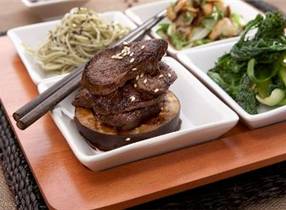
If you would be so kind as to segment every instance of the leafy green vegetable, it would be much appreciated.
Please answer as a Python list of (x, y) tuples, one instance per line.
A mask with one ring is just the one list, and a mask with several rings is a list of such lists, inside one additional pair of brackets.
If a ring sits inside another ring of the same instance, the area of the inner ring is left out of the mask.
[(243, 107), (245, 110), (246, 111), (251, 114), (257, 114), (257, 106), (258, 104), (256, 100), (256, 95), (253, 89), (253, 85), (250, 80), (248, 76), (245, 73), (241, 80), (238, 90), (238, 91), (235, 96), (235, 100), (237, 101), (239, 105)]
[(161, 23), (158, 28), (157, 31), (158, 34), (164, 37), (170, 38), (169, 39), (169, 40), (177, 49), (181, 49), (187, 45), (189, 44), (188, 40), (181, 34), (173, 29), (173, 25), (169, 23)]
[(256, 91), (258, 95), (262, 98), (264, 98), (270, 95), (271, 91), (271, 80), (267, 80), (267, 81), (256, 84)]
[(247, 74), (250, 79), (254, 82), (257, 83), (261, 83), (265, 82), (269, 80), (274, 76), (276, 75), (279, 70), (279, 66), (278, 65), (274, 65), (272, 66), (264, 64), (259, 67), (257, 73), (255, 72), (255, 68), (256, 60), (253, 58), (248, 61), (247, 70)]
[(161, 23), (158, 28), (157, 31), (157, 33), (162, 34), (160, 33), (165, 34), (166, 34), (170, 25), (169, 23)]
[[(284, 28), (286, 27), (286, 23), (282, 15), (282, 14), (276, 12), (272, 13), (266, 13), (266, 17), (264, 18), (259, 14), (255, 19), (251, 21), (246, 25), (245, 30), (242, 34), (240, 39), (234, 46), (231, 50), (231, 55), (236, 59), (245, 61), (253, 58), (257, 58), (257, 60), (263, 60), (260, 56), (265, 57), (265, 53), (267, 53), (267, 56), (271, 56), (271, 58), (277, 56), (275, 53), (286, 50), (286, 38), (284, 35)], [(254, 29), (258, 29), (253, 38), (249, 37), (249, 33)]]
[(245, 30), (242, 34), (240, 39), (232, 48), (230, 52), (220, 57), (216, 63), (215, 67), (208, 72), (208, 75), (217, 83), (244, 108), (244, 110), (251, 114), (256, 114), (259, 103), (260, 103), (270, 106), (282, 105), (286, 104), (286, 68), (285, 64), (286, 46), (286, 38), (284, 33), (284, 29), (286, 26), (286, 22), (281, 13), (273, 12), (271, 13), (266, 13), (265, 17), (259, 15), (253, 20), (246, 25)]
[(183, 35), (178, 32), (175, 32), (171, 34), (169, 38), (170, 38), (170, 42), (174, 45), (176, 49), (181, 49), (189, 44), (189, 42)]
[(230, 54), (224, 54), (226, 55), (222, 56), (216, 64), (215, 67), (208, 72), (208, 75), (214, 80), (224, 89), (233, 97), (235, 97), (237, 93), (238, 87), (241, 81), (241, 79), (244, 73), (243, 69), (246, 68), (246, 64), (232, 59)]
[(213, 13), (212, 11), (211, 17), (215, 20), (217, 21), (223, 18), (224, 16), (223, 10), (222, 12), (217, 6), (214, 6)]
[(286, 87), (286, 68), (281, 68), (279, 72), (279, 76), (280, 78)]

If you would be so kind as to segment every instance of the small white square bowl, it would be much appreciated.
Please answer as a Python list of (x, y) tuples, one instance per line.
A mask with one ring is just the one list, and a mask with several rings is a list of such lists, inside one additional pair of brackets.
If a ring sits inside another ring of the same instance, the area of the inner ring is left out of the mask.
[(21, 0), (24, 5), (33, 13), (37, 16), (43, 19), (47, 19), (49, 18), (63, 16), (65, 12), (66, 12), (72, 8), (81, 6), (88, 2), (90, 0), (40, 0), (32, 2), (33, 1), (27, 0)]
[[(34, 24), (16, 28), (9, 30), (8, 33), (9, 38), (11, 39), (16, 49), (28, 72), (34, 83), (37, 84), (44, 79), (52, 77), (59, 76), (59, 73), (55, 72), (51, 72), (47, 73), (40, 67), (32, 56), (28, 54), (24, 47), (25, 45), (36, 49), (42, 42), (46, 40), (48, 36), (48, 32), (54, 28), (60, 23), (60, 20), (51, 21), (47, 22)], [(102, 13), (99, 15), (105, 20), (110, 22), (112, 21), (116, 22), (133, 29), (137, 27), (132, 21), (121, 12), (117, 11), (112, 11), (108, 12)]]
[(264, 106), (260, 106), (258, 111), (259, 113), (254, 115), (246, 112), (235, 100), (207, 75), (208, 70), (209, 70), (215, 66), (215, 63), (218, 59), (220, 57), (226, 53), (229, 52), (232, 47), (239, 39), (237, 38), (236, 40), (218, 45), (193, 49), (184, 50), (178, 54), (178, 59), (189, 68), (190, 71), (195, 75), (206, 85), (212, 90), (236, 111), (245, 123), (251, 128), (256, 128), (265, 126), (282, 121), (286, 119), (286, 106), (276, 107), (278, 108), (272, 108)]
[[(165, 9), (173, 2), (176, 2), (173, 0), (161, 0), (163, 1), (158, 1), (151, 3), (141, 5), (130, 8), (125, 11), (125, 14), (132, 19), (135, 23), (139, 25), (143, 23), (144, 21), (152, 17), (159, 12)], [(240, 15), (241, 15), (243, 22), (247, 23), (249, 21), (255, 18), (257, 14), (262, 14), (260, 11), (241, 0), (224, 0), (225, 4), (230, 6), (231, 10), (236, 13)], [(215, 44), (219, 44), (231, 41), (236, 39), (234, 38), (227, 38), (220, 40), (216, 41), (206, 44), (194, 47), (192, 48), (198, 48), (204, 46), (210, 46)], [(170, 44), (169, 43), (168, 51), (171, 55), (175, 56), (182, 50), (177, 50)], [(155, 38), (162, 38), (162, 37), (158, 35), (157, 30), (159, 25), (156, 25), (151, 31), (151, 36)], [(167, 20), (165, 19), (160, 22), (166, 22)]]
[[(109, 151), (104, 152), (92, 149), (85, 140), (79, 133), (73, 121), (74, 113), (74, 107), (70, 104), (73, 100), (75, 93), (72, 94), (54, 108), (52, 112), (52, 118), (66, 139), (67, 142), (80, 162), (92, 170), (97, 171), (117, 166), (122, 164), (160, 154), (185, 147), (201, 143), (219, 137), (235, 126), (239, 119), (237, 115), (213, 94), (187, 70), (173, 58), (168, 57), (164, 57), (163, 61), (171, 67), (177, 74), (178, 78), (170, 88), (180, 100), (181, 108), (180, 117), (182, 121), (181, 129), (178, 131), (148, 139), (131, 144)], [(57, 78), (52, 78), (41, 82), (37, 87), (40, 93), (56, 82)]]

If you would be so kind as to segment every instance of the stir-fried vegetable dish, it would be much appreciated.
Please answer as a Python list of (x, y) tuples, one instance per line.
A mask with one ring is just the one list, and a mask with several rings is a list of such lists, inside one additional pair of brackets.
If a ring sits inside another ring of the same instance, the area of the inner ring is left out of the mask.
[(170, 5), (167, 9), (167, 14), (168, 22), (164, 22), (160, 24), (157, 33), (167, 40), (178, 50), (186, 47), (190, 47), (200, 45), (217, 40), (225, 38), (232, 37), (239, 35), (242, 30), (243, 26), (241, 22), (241, 17), (231, 11), (230, 7), (225, 5), (223, 0), (179, 0), (175, 3)]

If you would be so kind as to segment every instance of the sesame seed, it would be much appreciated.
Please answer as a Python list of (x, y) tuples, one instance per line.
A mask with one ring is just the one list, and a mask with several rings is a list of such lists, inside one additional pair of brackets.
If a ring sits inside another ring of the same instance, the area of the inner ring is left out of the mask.
[(128, 45), (128, 42), (124, 41), (123, 44), (124, 45)]
[(130, 98), (131, 102), (135, 101), (136, 97), (135, 99), (135, 96), (130, 96)]
[(133, 58), (131, 58), (130, 63), (133, 63), (135, 59)]
[(135, 55), (134, 54), (134, 52), (132, 52), (128, 55), (131, 56)]
[(144, 49), (145, 47), (145, 45), (143, 45), (142, 44), (141, 49)]
[(114, 55), (110, 58), (115, 59), (122, 59), (123, 57), (119, 55)]
[(141, 73), (140, 76), (140, 78), (143, 78), (144, 74), (145, 73)]
[(157, 88), (153, 91), (156, 93), (160, 90)]
[(145, 78), (143, 82), (145, 85), (147, 83), (147, 79)]
[(169, 72), (168, 75), (168, 77), (171, 77), (172, 76)]
[(161, 74), (160, 73), (159, 78), (162, 78), (164, 76)]
[(160, 108), (162, 112), (164, 109), (164, 107), (163, 107)]
[(132, 71), (136, 71), (138, 69), (136, 68), (132, 68)]
[(136, 78), (136, 80), (139, 80), (139, 75), (137, 75)]
[(130, 141), (132, 139), (129, 137), (124, 140), (126, 141)]
[(134, 84), (134, 88), (137, 88), (137, 84)]

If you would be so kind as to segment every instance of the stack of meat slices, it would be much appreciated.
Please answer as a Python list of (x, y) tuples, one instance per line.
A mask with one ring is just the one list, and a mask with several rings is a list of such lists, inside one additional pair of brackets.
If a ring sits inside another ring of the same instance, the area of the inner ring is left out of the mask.
[(180, 103), (176, 97), (168, 88), (177, 78), (176, 74), (165, 64), (161, 60), (167, 49), (167, 43), (162, 40), (157, 40), (145, 40), (122, 45), (104, 50), (96, 54), (86, 66), (82, 76), (81, 84), (81, 88), (73, 103), (76, 108), (75, 115), (75, 121), (79, 131), (92, 145), (101, 150), (109, 150), (144, 139), (174, 131), (179, 129), (180, 125), (179, 112), (180, 114)]

